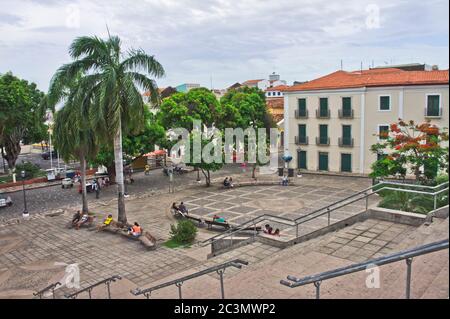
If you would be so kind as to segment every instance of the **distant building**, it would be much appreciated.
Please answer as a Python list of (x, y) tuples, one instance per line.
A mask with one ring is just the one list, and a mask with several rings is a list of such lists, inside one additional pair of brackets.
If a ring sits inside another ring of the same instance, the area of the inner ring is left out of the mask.
[(175, 88), (177, 92), (187, 93), (188, 92), (192, 89), (196, 88), (200, 88), (200, 84), (190, 83), (185, 83), (180, 85), (179, 85)]
[(408, 64), (391, 65), (385, 66), (379, 66), (372, 68), (370, 68), (370, 70), (381, 69), (386, 69), (391, 68), (400, 69), (406, 71), (426, 71), (439, 70), (438, 66), (436, 65), (431, 65), (416, 63), (412, 63)]
[(248, 80), (242, 83), (242, 86), (253, 87), (259, 88), (263, 91), (265, 91), (270, 88), (276, 87), (282, 85), (286, 85), (286, 81), (282, 80), (280, 80), (280, 76), (274, 72), (270, 76), (269, 74), (269, 79), (262, 79)]
[(227, 89), (212, 89), (211, 92), (215, 95), (217, 99), (219, 99), (225, 95), (227, 93)]

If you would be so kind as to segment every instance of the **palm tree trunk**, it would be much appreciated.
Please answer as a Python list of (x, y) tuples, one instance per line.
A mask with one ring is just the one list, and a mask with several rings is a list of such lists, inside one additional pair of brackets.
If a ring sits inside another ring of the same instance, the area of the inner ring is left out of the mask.
[(124, 190), (124, 184), (123, 165), (122, 142), (122, 137), (121, 122), (120, 122), (118, 131), (114, 138), (114, 154), (115, 162), (116, 180), (118, 192), (118, 221), (122, 223), (126, 223), (127, 221), (126, 213), (125, 209)]
[(87, 191), (86, 188), (86, 159), (83, 153), (80, 155), (80, 159), (81, 179), (82, 199), (82, 212), (84, 213), (88, 213)]

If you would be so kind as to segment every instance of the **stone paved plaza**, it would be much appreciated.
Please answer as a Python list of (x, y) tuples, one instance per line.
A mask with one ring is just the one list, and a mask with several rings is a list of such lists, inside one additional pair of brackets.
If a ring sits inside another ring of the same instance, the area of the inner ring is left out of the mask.
[[(81, 270), (80, 279), (83, 287), (114, 274), (119, 274), (125, 277), (133, 287), (147, 286), (157, 282), (212, 265), (234, 258), (244, 258), (253, 263), (277, 253), (280, 249), (256, 243), (209, 260), (206, 260), (210, 247), (198, 247), (170, 249), (161, 245), (169, 236), (170, 225), (175, 222), (169, 212), (170, 204), (174, 201), (185, 201), (192, 213), (207, 216), (217, 213), (236, 223), (266, 213), (289, 218), (294, 218), (347, 196), (370, 185), (367, 179), (307, 175), (296, 180), (296, 186), (246, 187), (225, 191), (216, 186), (208, 188), (197, 184), (191, 184), (179, 189), (174, 195), (163, 192), (151, 193), (126, 199), (129, 222), (138, 221), (158, 239), (158, 249), (148, 252), (137, 242), (128, 240), (116, 235), (104, 232), (99, 233), (85, 229), (77, 230), (64, 228), (76, 208), (59, 215), (40, 214), (19, 223), (8, 223), (0, 226), (0, 298), (21, 297), (29, 298), (33, 292), (62, 278), (66, 264), (77, 264)], [(336, 245), (344, 242), (346, 238), (324, 245), (324, 249), (336, 248), (335, 254), (347, 252), (352, 247), (351, 241), (358, 242), (363, 237), (373, 235), (368, 231), (366, 234), (354, 234), (355, 238), (339, 249)], [(99, 202), (91, 207), (92, 211), (97, 214), (99, 220), (107, 214), (116, 212), (116, 204), (114, 200), (109, 202)], [(201, 241), (217, 233), (200, 227), (197, 239)], [(346, 207), (351, 210), (337, 212), (345, 216), (362, 209), (363, 202)], [(233, 175), (235, 180), (243, 179), (242, 175)], [(220, 184), (221, 177), (217, 177), (216, 184)]]

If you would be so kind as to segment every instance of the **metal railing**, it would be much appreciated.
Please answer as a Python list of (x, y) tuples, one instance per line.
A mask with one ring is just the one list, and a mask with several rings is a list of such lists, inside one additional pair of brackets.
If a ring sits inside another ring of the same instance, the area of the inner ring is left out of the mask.
[(354, 110), (352, 109), (348, 110), (340, 109), (338, 111), (338, 117), (341, 119), (353, 119), (354, 117)]
[(330, 109), (326, 110), (326, 112), (322, 112), (320, 109), (316, 109), (316, 118), (323, 119), (329, 119), (330, 117), (330, 113), (331, 115)]
[(330, 144), (330, 138), (328, 137), (316, 137), (316, 145), (327, 146), (331, 145)]
[(299, 110), (295, 110), (295, 118), (298, 119), (307, 119), (309, 116), (308, 110), (305, 110), (305, 112), (300, 112)]
[[(365, 211), (368, 211), (369, 197), (384, 190), (402, 191), (411, 193), (424, 194), (430, 196), (434, 196), (434, 211), (437, 207), (437, 196), (444, 192), (449, 190), (449, 182), (445, 182), (435, 186), (430, 186), (395, 182), (383, 181), (332, 203), (292, 220), (287, 218), (268, 214), (261, 215), (239, 225), (225, 232), (216, 235), (199, 243), (199, 245), (204, 246), (226, 238), (231, 237), (230, 247), (233, 245), (233, 236), (237, 233), (241, 232), (250, 226), (256, 228), (258, 224), (264, 221), (271, 221), (290, 226), (295, 227), (296, 239), (300, 234), (300, 226), (311, 220), (327, 215), (327, 226), (331, 226), (331, 214), (335, 211), (348, 205), (352, 204), (361, 200), (365, 200)], [(428, 192), (404, 189), (409, 187), (412, 188), (417, 188), (429, 190), (435, 192)], [(404, 187), (402, 188), (394, 188), (387, 185)], [(253, 235), (256, 236), (256, 230)]]
[(316, 289), (316, 299), (320, 299), (320, 288), (323, 281), (357, 272), (363, 271), (374, 266), (380, 266), (404, 260), (406, 261), (407, 270), (406, 277), (406, 284), (405, 295), (406, 299), (410, 298), (411, 289), (412, 265), (413, 257), (419, 256), (449, 248), (449, 239), (440, 241), (391, 254), (363, 262), (325, 272), (310, 276), (307, 276), (299, 279), (294, 276), (287, 276), (287, 280), (281, 280), (279, 284), (293, 288), (313, 283)]
[(118, 275), (115, 275), (100, 281), (87, 287), (76, 292), (71, 294), (65, 294), (65, 298), (71, 299), (75, 299), (79, 296), (78, 295), (84, 292), (88, 292), (89, 298), (90, 299), (92, 299), (92, 290), (96, 287), (102, 284), (105, 284), (107, 288), (108, 298), (109, 299), (111, 299), (111, 295), (110, 286), (112, 282), (115, 282), (122, 279), (122, 277)]
[(309, 137), (307, 136), (295, 136), (295, 144), (298, 145), (308, 145), (309, 143)]
[(148, 299), (150, 298), (152, 292), (160, 289), (174, 285), (178, 288), (179, 299), (182, 299), (182, 287), (183, 283), (189, 280), (206, 275), (210, 273), (216, 272), (220, 277), (221, 298), (225, 300), (224, 285), (223, 276), (226, 269), (230, 267), (241, 269), (243, 265), (248, 265), (248, 262), (240, 259), (235, 259), (235, 260), (227, 262), (223, 264), (208, 268), (190, 275), (185, 276), (153, 287), (144, 289), (137, 288), (130, 291), (134, 296), (143, 295)]
[(38, 296), (40, 300), (42, 298), (46, 292), (51, 291), (53, 299), (55, 299), (55, 289), (56, 287), (61, 285), (61, 283), (60, 282), (56, 282), (35, 293), (33, 293), (34, 296)]
[(353, 147), (354, 145), (354, 138), (341, 137), (339, 138), (338, 139), (338, 143), (339, 147)]

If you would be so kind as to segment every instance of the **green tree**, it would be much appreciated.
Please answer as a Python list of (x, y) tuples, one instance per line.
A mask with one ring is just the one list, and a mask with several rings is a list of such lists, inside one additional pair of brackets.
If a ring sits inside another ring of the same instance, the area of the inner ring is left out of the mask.
[[(270, 129), (276, 127), (276, 125), (266, 105), (265, 96), (264, 92), (257, 88), (242, 87), (238, 89), (231, 90), (221, 98), (221, 105), (220, 114), (223, 116), (225, 120), (220, 122), (229, 125), (226, 127), (238, 127), (243, 129), (252, 128), (258, 133), (258, 129), (262, 128), (266, 129), (266, 149), (270, 151)], [(258, 156), (254, 165), (253, 163), (252, 177), (256, 179), (256, 167), (265, 164), (260, 161)], [(247, 136), (244, 142), (244, 149), (249, 150), (249, 141)], [(244, 155), (246, 160), (248, 160), (248, 154), (247, 151)], [(253, 146), (255, 151), (258, 151), (257, 147), (258, 145)]]
[(75, 77), (69, 78), (58, 77), (57, 73), (53, 78), (47, 97), (42, 106), (53, 111), (57, 103), (63, 103), (63, 107), (55, 114), (55, 122), (53, 128), (54, 132), (54, 143), (63, 159), (67, 162), (72, 159), (80, 160), (82, 199), (82, 211), (88, 213), (88, 206), (86, 188), (86, 166), (87, 160), (94, 158), (98, 150), (98, 142), (93, 128), (90, 122), (86, 120), (90, 99), (85, 99), (81, 84), (85, 79), (80, 71)]
[(98, 137), (106, 143), (113, 142), (116, 179), (118, 187), (118, 220), (123, 223), (127, 222), (124, 197), (123, 157), (122, 144), (122, 134), (126, 135), (131, 132), (139, 132), (144, 124), (144, 103), (139, 88), (150, 92), (153, 105), (157, 105), (159, 97), (156, 82), (149, 77), (159, 78), (165, 74), (162, 66), (153, 56), (149, 56), (143, 50), (131, 50), (124, 54), (122, 50), (120, 37), (110, 36), (106, 41), (97, 37), (82, 37), (75, 39), (70, 48), (69, 52), (74, 61), (61, 67), (57, 72), (56, 79), (63, 78), (72, 78), (80, 72), (86, 76), (80, 85), (85, 95), (84, 99), (90, 99), (89, 118)]
[(38, 90), (36, 84), (27, 82), (16, 77), (11, 72), (0, 76), (0, 145), (5, 148), (4, 157), (7, 161), (10, 172), (14, 171), (16, 162), (21, 150), (20, 141), (33, 142), (37, 142), (42, 136), (42, 131), (45, 130), (44, 126), (45, 116), (40, 105), (44, 97), (44, 93)]
[(406, 122), (400, 119), (397, 123), (391, 124), (388, 132), (384, 132), (379, 135), (380, 142), (371, 146), (372, 152), (376, 154), (387, 154), (383, 156), (372, 165), (372, 173), (369, 175), (374, 178), (391, 176), (398, 174), (405, 176), (409, 168), (414, 175), (417, 182), (432, 183), (438, 174), (439, 170), (448, 172), (448, 147), (443, 147), (442, 143), (448, 140), (448, 134), (447, 129), (440, 129), (428, 121), (421, 124), (417, 124), (412, 121)]

